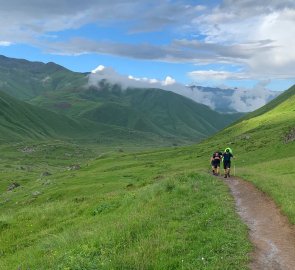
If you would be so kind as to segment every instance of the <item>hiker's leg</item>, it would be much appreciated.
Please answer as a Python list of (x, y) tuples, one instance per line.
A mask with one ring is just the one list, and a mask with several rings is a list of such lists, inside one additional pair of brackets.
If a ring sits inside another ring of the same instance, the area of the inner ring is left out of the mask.
[(228, 172), (229, 166), (228, 162), (225, 162), (224, 166), (225, 172), (225, 176), (223, 177), (227, 178), (228, 176)]
[(225, 165), (224, 170), (224, 178), (227, 178), (227, 169)]
[(230, 177), (230, 173), (231, 163), (230, 160), (227, 167), (228, 167), (228, 174), (227, 172), (228, 177)]

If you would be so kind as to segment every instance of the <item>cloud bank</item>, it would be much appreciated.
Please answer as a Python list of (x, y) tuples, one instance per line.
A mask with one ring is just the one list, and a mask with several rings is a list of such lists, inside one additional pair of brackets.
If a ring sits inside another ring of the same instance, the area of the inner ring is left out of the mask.
[(163, 80), (144, 78), (136, 78), (131, 75), (125, 76), (118, 73), (112, 68), (100, 65), (92, 71), (88, 78), (88, 82), (89, 86), (97, 86), (101, 80), (105, 79), (111, 83), (121, 85), (123, 89), (129, 88), (158, 88), (176, 93), (208, 106), (215, 110), (226, 112), (231, 112), (235, 111), (240, 112), (250, 112), (264, 105), (279, 94), (279, 92), (274, 92), (266, 89), (265, 87), (269, 81), (262, 81), (256, 85), (253, 89), (227, 89), (203, 87), (191, 85), (192, 86), (186, 86), (175, 81), (172, 77), (168, 76)]

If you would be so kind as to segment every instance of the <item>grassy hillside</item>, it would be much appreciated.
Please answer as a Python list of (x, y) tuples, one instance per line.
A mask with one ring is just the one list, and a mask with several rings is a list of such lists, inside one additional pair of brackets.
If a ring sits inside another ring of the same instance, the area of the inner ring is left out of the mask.
[(83, 89), (77, 92), (61, 92), (48, 94), (44, 97), (40, 96), (31, 102), (39, 106), (44, 106), (51, 110), (54, 110), (70, 116), (82, 117), (96, 122), (131, 128), (138, 131), (149, 132), (165, 137), (174, 137), (185, 138), (196, 141), (203, 139), (221, 129), (241, 116), (241, 114), (221, 114), (214, 111), (204, 105), (196, 103), (189, 99), (171, 92), (165, 91), (158, 89), (132, 89), (122, 90), (119, 86), (101, 82), (100, 89), (96, 88)]
[(46, 138), (62, 136), (69, 136), (74, 133), (79, 137), (84, 131), (84, 136), (88, 130), (88, 132), (94, 131), (87, 125), (84, 126), (73, 120), (64, 116), (36, 107), (10, 97), (4, 93), (0, 92), (1, 135), (2, 140), (12, 139), (16, 140), (32, 138), (30, 139)]
[(41, 62), (33, 62), (22, 59), (18, 59), (10, 58), (0, 55), (0, 86), (1, 90), (13, 97), (23, 100), (29, 100), (48, 91), (59, 91), (65, 89), (80, 87), (87, 82), (85, 74), (73, 72), (63, 67), (51, 62), (45, 64)]
[[(294, 174), (295, 148), (293, 140), (285, 141), (294, 130), (295, 116), (294, 112), (295, 96), (291, 95), (288, 99), (262, 114), (253, 118), (243, 120), (198, 145), (147, 151), (138, 153), (110, 152), (93, 147), (87, 148), (62, 142), (32, 145), (33, 151), (22, 151), (27, 145), (18, 144), (1, 146), (0, 195), (0, 239), (1, 269), (192, 269), (246, 269), (251, 248), (247, 238), (247, 230), (237, 216), (232, 198), (226, 185), (220, 180), (209, 175), (209, 157), (214, 150), (232, 146), (236, 158), (233, 165), (237, 174), (253, 182), (275, 200), (293, 223), (295, 223)], [(5, 191), (13, 181), (21, 185), (11, 191)], [(81, 170), (68, 170), (71, 164), (80, 164)]]
[(97, 123), (86, 120), (74, 119), (31, 105), (13, 98), (0, 91), (0, 139), (2, 142), (9, 141), (41, 140), (53, 138), (60, 139), (69, 139), (83, 141), (89, 143), (93, 143), (101, 145), (115, 145), (119, 146), (128, 144), (141, 145), (144, 143), (148, 145), (168, 145), (174, 143), (184, 142), (173, 138), (169, 141), (166, 141), (154, 134), (136, 131), (131, 129), (127, 129), (122, 127), (108, 125), (101, 123)]

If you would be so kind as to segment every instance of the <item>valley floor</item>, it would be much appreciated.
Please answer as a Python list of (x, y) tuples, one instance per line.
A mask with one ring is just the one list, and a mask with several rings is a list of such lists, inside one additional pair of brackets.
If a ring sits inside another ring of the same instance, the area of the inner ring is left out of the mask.
[[(37, 144), (31, 146), (17, 145), (2, 147), (3, 156), (0, 175), (0, 211), (0, 269), (39, 269), (61, 269), (86, 270), (98, 269), (247, 269), (251, 247), (247, 239), (247, 229), (235, 212), (234, 202), (223, 182), (210, 176), (200, 168), (191, 148), (173, 148), (154, 150), (137, 153), (125, 153), (124, 150), (106, 153), (93, 152), (76, 145), (58, 143)], [(6, 190), (12, 182), (17, 182), (20, 186), (9, 191)], [(80, 169), (71, 169), (73, 164), (79, 164)]]
[[(133, 269), (248, 269), (254, 245), (249, 242), (248, 229), (236, 212), (234, 200), (226, 183), (218, 178), (208, 175), (209, 158), (211, 150), (216, 148), (215, 143), (209, 140), (199, 145), (147, 150), (139, 152), (130, 152), (122, 148), (116, 150), (91, 146), (87, 147), (60, 141), (25, 144), (19, 143), (1, 146), (0, 185), (0, 269), (61, 270)], [(236, 159), (234, 163), (237, 173), (245, 179), (253, 181), (258, 188), (272, 197), (294, 225), (295, 212), (293, 171), (294, 157), (285, 157), (285, 150), (291, 146), (284, 146), (276, 160), (265, 161), (265, 156), (272, 154), (256, 151), (258, 159), (254, 160), (249, 154)], [(281, 246), (273, 240), (266, 241), (271, 249), (270, 257), (277, 253), (276, 248)], [(19, 183), (18, 187), (8, 190), (12, 183)], [(231, 187), (238, 188), (238, 184), (233, 180)], [(237, 190), (240, 195), (247, 189)], [(237, 153), (244, 152), (236, 146)], [(261, 173), (265, 167), (269, 169)]]

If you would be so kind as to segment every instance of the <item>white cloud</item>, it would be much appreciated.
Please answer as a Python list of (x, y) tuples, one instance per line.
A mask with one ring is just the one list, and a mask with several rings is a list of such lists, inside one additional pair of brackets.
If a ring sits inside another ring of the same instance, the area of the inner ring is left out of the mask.
[(91, 73), (95, 74), (96, 73), (103, 71), (105, 68), (105, 66), (101, 65), (99, 65), (99, 66), (91, 71)]
[(242, 112), (247, 112), (252, 111), (261, 107), (267, 103), (271, 98), (275, 96), (275, 93), (266, 89), (265, 86), (270, 82), (267, 80), (263, 81), (260, 81), (257, 85), (252, 88), (254, 89), (240, 89), (234, 92), (231, 98), (231, 102), (230, 106), (236, 110)]
[(0, 46), (2, 46), (6, 47), (12, 45), (12, 43), (7, 41), (0, 41)]
[(200, 91), (196, 91), (192, 92), (189, 88), (182, 84), (176, 82), (176, 80), (170, 76), (166, 76), (165, 80), (152, 79), (144, 77), (143, 78), (135, 77), (131, 75), (127, 76), (122, 75), (118, 73), (113, 69), (109, 67), (99, 68), (103, 66), (99, 65), (98, 68), (94, 69), (97, 72), (89, 74), (88, 84), (90, 85), (97, 86), (99, 82), (103, 79), (105, 79), (111, 83), (121, 85), (125, 89), (129, 87), (138, 88), (157, 88), (173, 92), (189, 98), (195, 101), (209, 106), (213, 109), (215, 106), (211, 99), (213, 95), (212, 93), (204, 93)]
[(168, 75), (162, 83), (163, 85), (167, 86), (168, 85), (172, 85), (176, 83), (176, 80), (169, 76)]
[[(194, 25), (200, 25), (199, 30), (206, 36), (205, 40), (209, 43), (229, 46), (247, 44), (251, 46), (249, 48), (245, 47), (244, 51), (250, 54), (243, 59), (236, 57), (235, 60), (245, 67), (243, 72), (260, 79), (270, 78), (274, 79), (285, 78), (295, 78), (295, 73), (293, 67), (295, 64), (295, 52), (293, 48), (292, 38), (295, 34), (295, 1), (237, 1), (227, 0), (222, 5), (211, 12), (198, 17), (194, 21)], [(260, 43), (262, 46), (256, 50), (252, 50), (251, 45)], [(262, 45), (266, 42), (267, 46)]]
[(115, 83), (119, 84), (124, 88), (130, 87), (147, 88), (161, 88), (167, 91), (167, 87), (172, 87), (177, 82), (171, 76), (167, 76), (163, 81), (153, 78), (149, 78), (143, 77), (141, 78), (130, 75), (126, 76), (118, 73), (111, 67), (107, 67), (100, 65), (93, 70), (89, 76), (89, 80), (88, 81), (89, 85), (97, 86), (98, 82), (103, 79), (110, 81), (111, 83)]
[(246, 74), (235, 72), (220, 71), (210, 70), (196, 70), (198, 71), (193, 71), (188, 74), (192, 80), (197, 81), (208, 81), (212, 80), (213, 81), (217, 81), (222, 80), (220, 81), (227, 80), (237, 80), (248, 79), (248, 77)]

